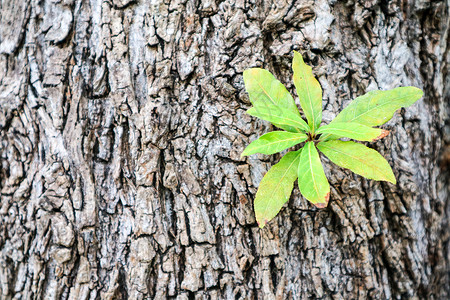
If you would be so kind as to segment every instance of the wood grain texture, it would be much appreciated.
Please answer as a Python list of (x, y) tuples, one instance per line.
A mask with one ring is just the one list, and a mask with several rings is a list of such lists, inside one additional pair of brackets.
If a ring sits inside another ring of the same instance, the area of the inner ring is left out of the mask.
[[(449, 299), (449, 158), (449, 3), (444, 1), (245, 1), (163, 1), (93, 0), (35, 1), (5, 0), (0, 6), (0, 299), (248, 299)], [(272, 129), (268, 122), (259, 121), (245, 114), (250, 105), (241, 73), (252, 66), (268, 69), (293, 93), (291, 63), (293, 50), (301, 51), (324, 89), (324, 122), (329, 122), (350, 100), (372, 89), (388, 89), (400, 86), (416, 86), (425, 90), (424, 99), (397, 114), (385, 125), (392, 133), (374, 146), (390, 162), (398, 182), (396, 186), (364, 179), (324, 161), (331, 188), (330, 205), (325, 209), (316, 209), (300, 196), (297, 188), (280, 214), (261, 231), (256, 225), (252, 202), (262, 176), (281, 156), (240, 158), (241, 150), (259, 135)]]

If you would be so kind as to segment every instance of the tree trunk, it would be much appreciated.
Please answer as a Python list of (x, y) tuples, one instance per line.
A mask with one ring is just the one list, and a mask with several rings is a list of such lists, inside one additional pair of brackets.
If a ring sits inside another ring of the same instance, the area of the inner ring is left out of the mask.
[[(449, 1), (411, 1), (242, 1), (46, 0), (40, 1), (2, 0), (0, 14), (0, 299), (353, 299), (446, 299), (450, 297), (449, 199), (450, 130), (448, 113), (450, 96), (449, 57)], [(240, 153), (248, 143), (273, 127), (244, 113), (250, 106), (241, 73), (249, 67), (266, 67), (293, 92), (291, 64), (292, 50), (300, 50), (324, 89), (324, 122), (329, 122), (350, 100), (370, 90), (412, 85), (424, 89), (424, 97), (412, 107), (398, 112), (385, 127), (392, 132), (386, 139), (370, 144), (390, 162), (398, 181), (396, 185), (368, 180), (323, 161), (333, 192), (327, 209), (317, 209), (301, 197), (296, 186), (288, 205), (262, 230), (257, 227), (253, 211), (253, 199), (262, 176), (281, 156), (257, 155), (241, 159)]]

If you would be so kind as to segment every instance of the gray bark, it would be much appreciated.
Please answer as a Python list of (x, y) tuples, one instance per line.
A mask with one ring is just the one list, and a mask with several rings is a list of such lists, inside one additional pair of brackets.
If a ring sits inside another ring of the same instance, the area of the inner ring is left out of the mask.
[[(44, 0), (40, 1), (2, 0), (0, 11), (0, 299), (339, 299), (446, 299), (450, 298), (449, 197), (450, 132), (449, 125), (449, 1), (265, 1), (220, 1)], [(257, 229), (252, 202), (262, 176), (281, 155), (240, 158), (243, 147), (273, 126), (244, 114), (250, 105), (243, 86), (242, 71), (250, 67), (263, 67), (274, 73), (292, 92), (291, 69), (292, 50), (300, 50), (324, 89), (324, 122), (328, 122), (352, 99), (368, 91), (411, 85), (424, 89), (425, 97), (409, 109), (399, 111), (385, 127), (392, 131), (388, 137), (371, 145), (389, 160), (398, 181), (397, 185), (367, 180), (324, 161), (332, 190), (330, 206), (317, 210), (295, 190), (288, 204), (263, 230)]]

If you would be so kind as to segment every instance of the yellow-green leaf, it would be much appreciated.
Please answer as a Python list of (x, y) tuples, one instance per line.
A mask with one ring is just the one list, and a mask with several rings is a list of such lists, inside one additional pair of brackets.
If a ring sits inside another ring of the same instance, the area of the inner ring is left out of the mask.
[(288, 131), (293, 132), (292, 127), (299, 129), (297, 132), (304, 132), (309, 130), (306, 123), (301, 117), (294, 114), (288, 111), (283, 112), (282, 110), (275, 110), (271, 108), (259, 107), (253, 107), (247, 110), (248, 114), (270, 122), (276, 126), (283, 129)]
[(334, 163), (341, 167), (349, 169), (355, 173), (370, 179), (387, 181), (395, 184), (396, 180), (389, 163), (376, 151), (361, 144), (350, 141), (346, 141), (332, 140), (334, 141), (320, 142), (316, 147)]
[(256, 219), (260, 228), (263, 228), (270, 220), (276, 216), (282, 207), (289, 199), (293, 188), (294, 182), (297, 178), (299, 161), (302, 150), (290, 152), (283, 156), (283, 158), (266, 173), (259, 186), (254, 203), (254, 207)]
[(309, 125), (313, 133), (320, 125), (322, 118), (322, 90), (319, 83), (312, 73), (312, 68), (304, 63), (303, 59), (300, 53), (294, 51), (294, 55), (292, 67), (294, 72), (293, 79), (299, 98), (301, 106), (306, 117)]
[(320, 208), (326, 207), (328, 203), (330, 192), (330, 187), (324, 172), (319, 155), (313, 142), (308, 142), (304, 147), (301, 154), (298, 172), (298, 182), (301, 193), (304, 197), (315, 205)]
[(339, 123), (333, 123), (321, 127), (317, 130), (317, 134), (333, 134), (336, 138), (341, 137), (345, 137), (361, 141), (374, 141), (383, 138), (390, 132), (379, 128), (374, 128), (361, 124), (354, 122), (343, 122)]
[(258, 139), (249, 144), (240, 156), (246, 156), (251, 155), (257, 153), (268, 154), (266, 155), (277, 153), (304, 141), (307, 139), (307, 135), (302, 133), (296, 133), (281, 131), (273, 131), (275, 132), (270, 132), (263, 135)]
[(306, 132), (309, 128), (306, 123), (301, 117), (297, 107), (291, 95), (280, 81), (277, 80), (269, 71), (258, 68), (253, 68), (244, 71), (243, 77), (246, 89), (249, 95), (250, 100), (253, 106), (248, 112), (250, 114), (272, 123), (277, 126), (286, 130), (292, 131), (292, 126)]
[(349, 104), (331, 123), (346, 122), (355, 122), (364, 124), (368, 126), (378, 126), (383, 124), (390, 120), (397, 109), (404, 107), (409, 107), (423, 96), (423, 92), (419, 88), (413, 87), (399, 87), (394, 89), (385, 91), (371, 91), (362, 96), (358, 97)]

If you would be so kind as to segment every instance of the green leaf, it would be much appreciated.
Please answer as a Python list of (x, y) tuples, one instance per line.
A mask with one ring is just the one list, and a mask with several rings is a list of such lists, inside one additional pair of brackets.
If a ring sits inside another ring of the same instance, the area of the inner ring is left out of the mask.
[(302, 129), (295, 127), (287, 125), (283, 125), (272, 123), (275, 126), (288, 132), (295, 133), (304, 133), (305, 131), (305, 129)]
[(423, 96), (423, 91), (415, 87), (400, 87), (386, 91), (371, 91), (362, 96), (358, 97), (349, 104), (331, 123), (344, 122), (354, 122), (361, 123), (368, 126), (378, 126), (383, 124), (390, 120), (397, 109), (404, 107), (409, 107)]
[(273, 154), (284, 150), (295, 145), (304, 141), (308, 138), (306, 134), (300, 133), (296, 133), (281, 131), (273, 131), (275, 132), (270, 132), (263, 135), (258, 139), (249, 144), (240, 156), (246, 156), (251, 155), (256, 153), (269, 154)]
[(341, 167), (349, 169), (355, 173), (370, 179), (387, 181), (395, 184), (396, 180), (389, 163), (376, 151), (361, 144), (350, 141), (345, 141), (333, 140), (335, 141), (321, 142), (316, 147), (334, 163)]
[(298, 116), (288, 111), (283, 112), (282, 110), (275, 110), (270, 108), (258, 107), (253, 107), (246, 111), (248, 114), (270, 122), (278, 127), (286, 130), (292, 132), (292, 127), (299, 128), (299, 131), (309, 131), (309, 128), (305, 121)]
[(300, 53), (294, 51), (294, 55), (292, 67), (294, 72), (293, 79), (300, 101), (301, 106), (306, 117), (309, 125), (314, 134), (315, 129), (319, 128), (322, 118), (322, 90), (319, 83), (312, 73), (312, 68), (304, 63), (303, 59)]
[(340, 123), (331, 123), (327, 125), (321, 127), (317, 130), (317, 134), (332, 134), (334, 138), (345, 137), (361, 141), (374, 141), (382, 138), (388, 135), (389, 131), (378, 128), (374, 128), (357, 123), (353, 122), (344, 122)]
[(254, 207), (256, 219), (260, 228), (263, 228), (271, 219), (275, 217), (282, 207), (289, 199), (293, 188), (294, 182), (297, 178), (298, 166), (302, 150), (300, 150), (287, 153), (283, 158), (266, 173), (259, 186), (254, 203)]
[[(244, 71), (243, 77), (246, 89), (249, 95), (250, 100), (253, 106), (248, 112), (249, 114), (271, 122), (278, 127), (291, 131), (293, 127), (298, 128), (305, 131), (310, 129), (301, 117), (297, 107), (291, 95), (280, 81), (276, 80), (274, 76), (269, 71), (258, 68), (253, 68)], [(275, 120), (281, 120), (285, 118), (287, 119), (282, 122), (278, 122)]]
[(314, 142), (308, 142), (304, 147), (301, 156), (298, 170), (299, 186), (300, 190), (304, 197), (318, 207), (323, 208), (327, 206), (330, 193), (330, 187), (324, 172), (319, 155), (314, 145)]

